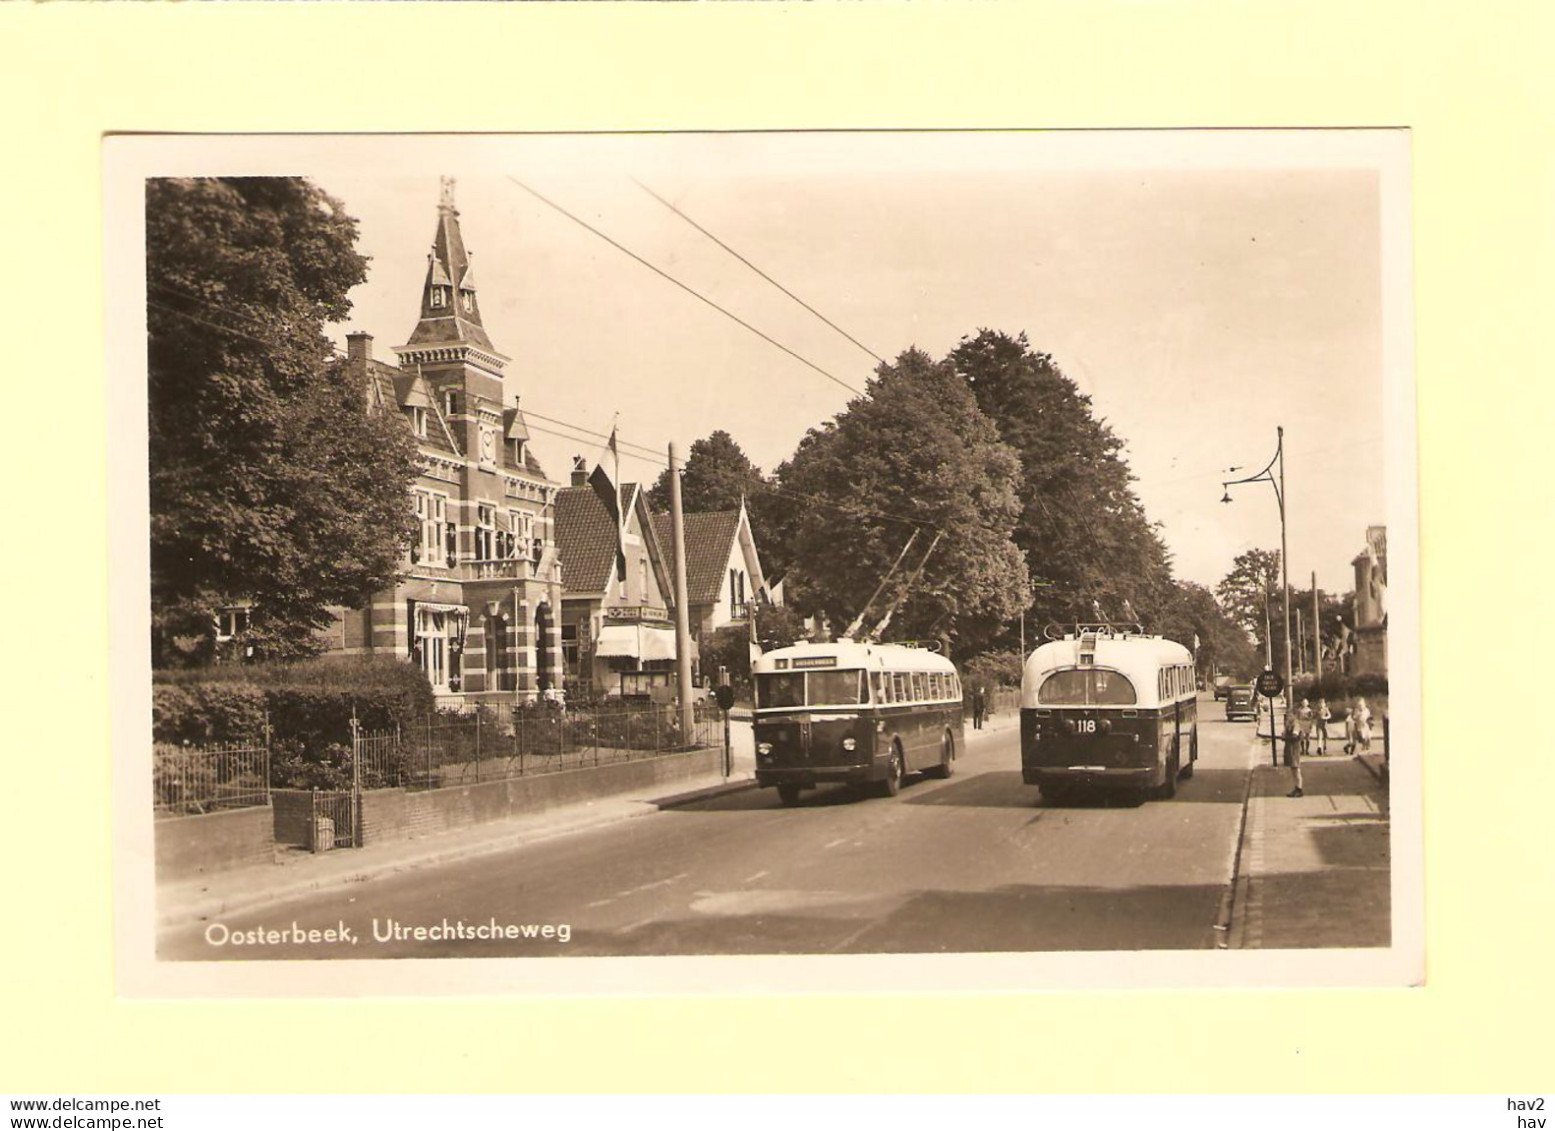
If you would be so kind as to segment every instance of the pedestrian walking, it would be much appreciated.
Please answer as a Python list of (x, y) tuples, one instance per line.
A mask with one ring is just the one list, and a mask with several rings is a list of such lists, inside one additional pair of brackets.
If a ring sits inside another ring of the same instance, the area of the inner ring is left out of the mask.
[(1316, 714), (1307, 699), (1302, 699), (1296, 713), (1297, 727), (1300, 740), (1301, 753), (1304, 757), (1310, 755), (1310, 745), (1312, 733), (1316, 719)]
[(982, 729), (987, 705), (987, 699), (985, 690), (981, 685), (974, 689), (972, 696), (972, 709), (974, 729)]
[(1293, 777), (1293, 788), (1286, 796), (1290, 798), (1300, 798), (1304, 796), (1301, 760), (1301, 749), (1302, 741), (1295, 712), (1286, 711), (1284, 726), (1285, 758), (1287, 765), (1291, 768)]
[(1351, 713), (1354, 729), (1354, 746), (1357, 751), (1369, 752), (1371, 737), (1371, 712), (1363, 697), (1357, 699)]
[(1333, 716), (1326, 702), (1326, 698), (1320, 698), (1315, 711), (1315, 725), (1319, 755), (1326, 755), (1326, 747), (1328, 739), (1328, 724)]

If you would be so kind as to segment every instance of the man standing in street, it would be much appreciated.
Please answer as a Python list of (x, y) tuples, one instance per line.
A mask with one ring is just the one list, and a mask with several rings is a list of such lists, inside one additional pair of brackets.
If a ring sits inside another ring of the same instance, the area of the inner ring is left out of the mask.
[(986, 693), (984, 688), (980, 685), (974, 689), (972, 697), (972, 712), (974, 729), (982, 729), (986, 710)]

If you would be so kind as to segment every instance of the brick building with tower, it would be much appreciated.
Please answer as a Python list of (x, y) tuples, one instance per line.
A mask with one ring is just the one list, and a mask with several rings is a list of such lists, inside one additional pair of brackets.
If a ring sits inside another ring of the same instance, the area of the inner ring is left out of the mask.
[(482, 324), (478, 291), (455, 205), (453, 180), (444, 177), (417, 322), (404, 345), (393, 347), (397, 365), (378, 360), (368, 333), (348, 335), (348, 364), (367, 390), (368, 410), (400, 416), (417, 441), (422, 469), (412, 489), (420, 529), (395, 586), (375, 594), (367, 608), (339, 611), (326, 637), (335, 653), (400, 657), (421, 666), (442, 703), (530, 700), (562, 684), (561, 613), (562, 574), (554, 537), (557, 489), (529, 449), (529, 434), (515, 396), (506, 394), (504, 370), (510, 359), (495, 347)]

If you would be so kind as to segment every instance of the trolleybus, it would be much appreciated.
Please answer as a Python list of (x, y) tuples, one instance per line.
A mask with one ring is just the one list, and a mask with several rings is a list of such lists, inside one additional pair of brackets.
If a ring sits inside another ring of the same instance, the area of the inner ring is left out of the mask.
[(1167, 799), (1175, 795), (1177, 779), (1191, 777), (1197, 757), (1196, 676), (1191, 652), (1178, 643), (1145, 633), (1136, 625), (1082, 624), (1066, 630), (1048, 629), (1049, 639), (1028, 657), (1023, 673), (1021, 707), (1022, 781), (1039, 787), (1046, 798), (1060, 803), (1082, 787), (1128, 789)]
[(795, 804), (803, 790), (826, 782), (867, 783), (883, 796), (896, 795), (909, 772), (949, 778), (963, 741), (962, 692), (959, 676), (950, 660), (923, 647), (845, 641), (823, 644), (804, 643), (767, 652), (754, 664), (756, 777), (759, 787), (776, 787), (783, 804)]

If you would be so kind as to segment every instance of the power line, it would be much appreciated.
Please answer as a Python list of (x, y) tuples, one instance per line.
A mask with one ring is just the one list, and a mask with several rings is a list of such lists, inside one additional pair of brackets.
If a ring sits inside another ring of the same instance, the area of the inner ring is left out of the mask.
[(515, 177), (509, 176), (509, 180), (541, 202), (590, 232), (666, 280), (819, 374), (857, 396), (864, 396), (863, 392), (788, 347), (631, 250)]
[[(763, 480), (763, 490), (855, 517), (871, 517), (939, 530), (921, 516), (911, 517), (853, 505), (845, 505)], [(582, 437), (586, 436), (608, 441), (610, 436), (572, 422), (519, 408), (526, 419), (542, 420), (581, 435), (563, 433), (537, 425), (530, 425), (534, 430), (563, 439), (587, 443)], [(280, 346), (274, 339), (266, 339), (180, 311), (148, 299), (148, 305), (203, 326), (242, 338), (273, 349)], [(621, 439), (617, 432), (618, 455), (657, 466), (668, 467), (667, 453), (663, 450)], [(187, 299), (213, 311), (259, 324), (242, 313), (208, 300), (195, 298), (191, 293)], [(333, 354), (347, 360), (350, 355), (326, 339), (326, 344)], [(635, 448), (639, 451), (620, 451), (624, 448)]]
[(716, 244), (759, 276), (877, 361), (883, 363), (885, 359), (850, 334), (758, 267), (748, 259), (728, 245), (680, 209), (647, 186), (633, 178), (634, 183), (661, 204)]

